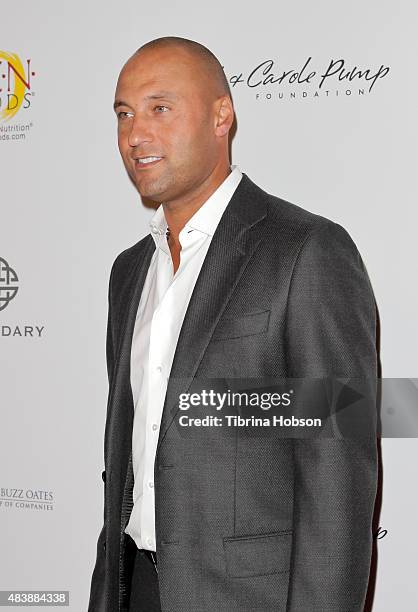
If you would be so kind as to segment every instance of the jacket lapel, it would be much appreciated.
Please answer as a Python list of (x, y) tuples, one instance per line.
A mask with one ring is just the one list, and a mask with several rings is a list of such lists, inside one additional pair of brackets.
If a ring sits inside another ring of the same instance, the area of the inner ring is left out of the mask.
[(120, 291), (119, 305), (120, 321), (119, 333), (120, 341), (116, 351), (116, 365), (119, 365), (120, 360), (123, 359), (130, 350), (132, 338), (136, 317), (138, 307), (142, 291), (152, 256), (155, 249), (155, 244), (150, 235), (148, 235), (141, 251), (136, 253), (136, 259), (133, 263), (131, 271), (128, 275), (123, 288)]
[(266, 215), (266, 206), (265, 199), (260, 197), (261, 190), (244, 174), (226, 209), (212, 238), (210, 246), (196, 282), (185, 316), (179, 336), (168, 383), (160, 429), (157, 451), (178, 410), (178, 398), (180, 393), (187, 392), (208, 345), (217, 323), (228, 302), (241, 275), (262, 239), (263, 224), (259, 223)]
[[(125, 475), (131, 449), (131, 441), (134, 410), (132, 392), (130, 381), (130, 359), (132, 338), (139, 301), (152, 256), (155, 249), (155, 244), (150, 235), (141, 250), (136, 252), (134, 260), (124, 282), (122, 287), (118, 288), (113, 306), (116, 310), (115, 315), (115, 336), (119, 339), (115, 350), (114, 377), (111, 383), (109, 403), (113, 408), (108, 412), (111, 416), (107, 425), (106, 440), (105, 456), (108, 456), (112, 470), (119, 470), (121, 474)], [(116, 447), (112, 442), (116, 439), (120, 440), (120, 445)]]

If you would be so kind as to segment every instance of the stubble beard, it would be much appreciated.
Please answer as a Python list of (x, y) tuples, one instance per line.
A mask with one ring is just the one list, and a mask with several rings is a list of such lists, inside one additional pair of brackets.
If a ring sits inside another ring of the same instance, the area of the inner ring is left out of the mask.
[(138, 180), (138, 176), (135, 176), (135, 184), (138, 191), (142, 197), (146, 197), (156, 202), (161, 202), (165, 201), (167, 192), (172, 187), (175, 185), (175, 181), (171, 175), (163, 175), (154, 179), (148, 179), (144, 176), (142, 180)]

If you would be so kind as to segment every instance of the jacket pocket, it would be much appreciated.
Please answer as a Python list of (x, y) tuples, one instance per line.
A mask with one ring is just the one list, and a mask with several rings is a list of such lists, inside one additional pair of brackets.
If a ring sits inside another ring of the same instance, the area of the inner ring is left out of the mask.
[(290, 562), (292, 543), (292, 531), (288, 530), (267, 534), (225, 538), (223, 540), (227, 572), (230, 577), (235, 578), (241, 578), (253, 576), (288, 572), (290, 568)]
[(232, 317), (221, 319), (216, 328), (212, 337), (213, 340), (217, 340), (242, 337), (261, 333), (267, 331), (269, 322), (270, 310), (265, 310), (263, 311), (250, 313), (237, 317)]

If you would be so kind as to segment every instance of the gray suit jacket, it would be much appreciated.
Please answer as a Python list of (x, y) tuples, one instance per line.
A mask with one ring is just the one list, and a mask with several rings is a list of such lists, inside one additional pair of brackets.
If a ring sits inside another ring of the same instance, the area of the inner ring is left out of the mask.
[[(372, 520), (377, 480), (376, 439), (275, 439), (249, 434), (248, 428), (235, 428), (234, 434), (224, 435), (216, 428), (197, 428), (183, 436), (177, 424), (178, 408), (174, 398), (197, 378), (276, 377), (363, 377), (375, 382), (377, 372), (375, 301), (367, 274), (353, 241), (341, 226), (263, 191), (245, 173), (218, 225), (192, 295), (177, 344), (163, 411), (155, 465), (156, 532), (162, 612), (360, 612), (364, 605), (372, 548)], [(105, 434), (104, 523), (97, 542), (97, 557), (91, 584), (89, 612), (122, 612), (128, 609), (132, 556), (128, 551), (124, 530), (131, 513), (133, 481), (131, 445), (133, 404), (130, 382), (130, 350), (135, 317), (143, 285), (155, 246), (150, 234), (117, 256), (110, 275), (107, 344), (109, 391)]]

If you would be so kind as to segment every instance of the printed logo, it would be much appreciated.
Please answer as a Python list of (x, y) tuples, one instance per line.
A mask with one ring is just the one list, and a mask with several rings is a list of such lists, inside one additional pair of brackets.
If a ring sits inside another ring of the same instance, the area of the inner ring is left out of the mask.
[[(19, 288), (17, 284), (19, 280), (15, 271), (4, 258), (0, 258), (0, 311), (5, 309), (16, 295)], [(17, 337), (32, 338), (42, 338), (45, 330), (45, 326), (29, 324), (22, 325), (14, 323), (12, 324), (7, 324), (7, 321), (2, 321), (2, 325), (0, 325), (0, 338), (4, 338), (9, 337), (13, 338)]]
[[(1, 107), (0, 118), (1, 121), (9, 121), (22, 108), (29, 108), (31, 104), (31, 96), (34, 94), (31, 91), (31, 77), (35, 77), (35, 72), (31, 71), (30, 66), (31, 59), (26, 60), (27, 66), (26, 73), (19, 55), (0, 50), (0, 77), (2, 81), (6, 79), (6, 88), (0, 86), (0, 103)], [(2, 86), (3, 84), (0, 80)]]
[(286, 65), (271, 58), (252, 65), (246, 70), (230, 75), (229, 80), (232, 89), (242, 85), (254, 92), (254, 98), (259, 101), (266, 100), (314, 99), (334, 97), (363, 96), (371, 93), (380, 81), (386, 78), (390, 71), (390, 67), (383, 64), (379, 66), (360, 66), (351, 64), (343, 58), (336, 59), (332, 58), (324, 63), (314, 62), (311, 55), (304, 61), (299, 62), (295, 65)]
[(18, 277), (15, 271), (11, 267), (6, 260), (0, 257), (0, 311), (5, 309), (13, 298), (16, 296), (18, 289), (17, 283), (18, 281)]
[[(31, 59), (26, 59), (24, 63), (16, 53), (10, 53), (0, 49), (0, 142), (15, 141), (25, 141), (27, 135), (33, 127), (32, 121), (27, 121), (26, 111), (31, 108), (33, 96), (36, 94), (32, 89), (32, 79), (37, 75), (31, 68)], [(11, 122), (12, 118), (21, 119), (21, 121)]]
[(0, 513), (2, 509), (7, 510), (15, 509), (24, 510), (42, 510), (50, 511), (54, 509), (54, 495), (53, 491), (49, 491), (29, 488), (28, 489), (8, 487), (0, 487)]

